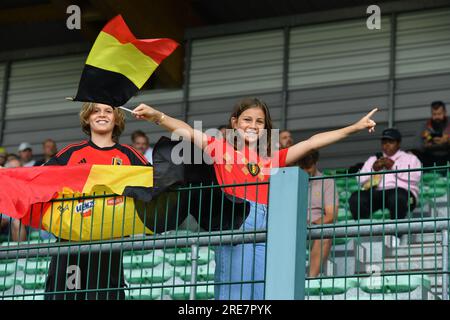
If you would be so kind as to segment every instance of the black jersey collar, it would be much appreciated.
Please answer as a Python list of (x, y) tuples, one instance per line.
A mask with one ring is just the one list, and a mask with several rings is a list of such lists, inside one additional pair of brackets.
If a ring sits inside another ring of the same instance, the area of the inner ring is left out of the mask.
[(119, 143), (115, 143), (113, 146), (109, 147), (104, 147), (104, 148), (97, 146), (94, 142), (93, 144), (92, 140), (89, 140), (89, 145), (95, 149), (100, 150), (104, 150), (104, 151), (116, 149), (119, 145)]

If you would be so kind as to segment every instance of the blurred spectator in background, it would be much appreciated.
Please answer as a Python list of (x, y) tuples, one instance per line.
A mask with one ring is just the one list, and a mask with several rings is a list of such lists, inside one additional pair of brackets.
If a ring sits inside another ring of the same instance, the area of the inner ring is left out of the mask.
[(40, 160), (38, 160), (35, 164), (35, 166), (40, 166), (45, 163), (57, 153), (57, 147), (55, 141), (51, 139), (46, 139), (43, 143), (43, 152), (44, 158)]
[(7, 159), (5, 164), (5, 168), (14, 168), (21, 167), (22, 165), (19, 157), (15, 154), (8, 154)]
[(422, 160), (424, 167), (429, 167), (434, 165), (439, 166), (446, 165), (450, 160), (450, 141), (449, 137), (450, 133), (450, 124), (447, 117), (445, 102), (440, 101), (435, 101), (431, 103), (431, 117), (426, 123), (424, 131), (422, 132), (423, 148)]
[[(389, 208), (391, 219), (401, 219), (405, 218), (408, 212), (414, 210), (418, 194), (418, 186), (421, 175), (421, 171), (413, 171), (411, 172), (404, 172), (381, 175), (366, 175), (360, 177), (360, 182), (363, 190), (354, 192), (349, 199), (350, 208), (352, 215), (355, 220), (360, 219), (370, 218), (372, 213), (380, 209)], [(371, 172), (375, 172), (383, 170), (396, 170), (420, 168), (421, 164), (420, 160), (413, 154), (400, 150), (401, 134), (397, 129), (389, 128), (382, 132), (381, 142), (382, 152), (370, 157), (364, 164), (361, 173)]]
[[(15, 242), (24, 241), (27, 239), (27, 232), (25, 226), (19, 221), (21, 220), (13, 219), (5, 215), (0, 214), (0, 221), (1, 219), (0, 225), (2, 232), (11, 232), (11, 237), (12, 241), (17, 241)], [(5, 168), (14, 168), (21, 167), (21, 163), (17, 155), (10, 154), (5, 165)]]
[(7, 153), (6, 154), (6, 149), (2, 147), (0, 147), (0, 167), (3, 167), (5, 165), (6, 161)]
[(142, 131), (141, 130), (137, 130), (132, 133), (131, 138), (133, 147), (142, 153), (149, 162), (151, 164), (153, 163), (152, 158), (152, 150), (153, 150), (150, 146), (149, 139), (147, 135)]
[[(309, 180), (308, 199), (309, 207), (307, 221), (308, 224), (330, 224), (334, 222), (337, 216), (339, 202), (339, 198), (335, 186), (334, 179)], [(310, 256), (309, 277), (316, 277), (321, 273), (323, 264), (328, 258), (329, 253), (332, 243), (332, 239), (319, 239), (311, 241), (309, 245)], [(317, 163), (319, 159), (319, 151), (313, 150), (299, 160), (299, 164), (302, 169), (308, 173), (310, 177), (319, 177), (324, 175), (317, 169)]]
[(34, 158), (33, 157), (31, 145), (27, 142), (23, 142), (19, 145), (18, 149), (18, 153), (23, 167), (33, 167), (36, 161), (32, 159)]
[(225, 138), (226, 134), (226, 131), (228, 127), (227, 125), (221, 125), (216, 129), (219, 130), (221, 132), (222, 136), (222, 138)]
[(293, 140), (290, 131), (286, 130), (282, 130), (279, 134), (279, 149), (282, 149), (291, 147), (293, 144)]

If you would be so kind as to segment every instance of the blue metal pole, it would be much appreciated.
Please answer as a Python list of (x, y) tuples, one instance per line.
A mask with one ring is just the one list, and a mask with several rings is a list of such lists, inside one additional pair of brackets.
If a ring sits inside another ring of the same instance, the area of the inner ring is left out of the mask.
[(273, 169), (270, 181), (268, 220), (265, 293), (265, 298), (271, 300), (300, 300), (304, 299), (305, 293), (306, 251), (306, 238), (307, 230), (306, 225), (308, 201), (308, 175), (297, 167)]

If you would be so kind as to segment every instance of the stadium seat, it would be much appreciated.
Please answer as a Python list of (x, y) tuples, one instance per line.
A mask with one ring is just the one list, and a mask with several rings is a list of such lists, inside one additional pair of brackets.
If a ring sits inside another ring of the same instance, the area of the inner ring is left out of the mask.
[(153, 283), (161, 283), (169, 279), (174, 276), (174, 272), (173, 268), (165, 268), (158, 266), (160, 267), (154, 268), (132, 269), (125, 269), (124, 271), (125, 279), (130, 283), (134, 284)]
[(447, 194), (447, 188), (442, 188), (431, 186), (424, 186), (421, 192), (423, 196), (424, 197), (429, 200), (442, 197), (443, 196)]
[[(215, 269), (214, 265), (201, 265), (203, 266), (198, 266), (197, 271), (197, 277), (196, 277), (198, 281), (213, 281), (214, 279), (214, 275)], [(175, 270), (176, 275), (180, 277), (182, 280), (186, 281), (190, 281), (191, 279), (192, 270), (190, 266), (185, 266), (187, 267), (177, 267)]]
[(390, 219), (390, 213), (389, 209), (381, 209), (372, 213), (372, 218), (376, 220), (383, 220)]
[(340, 203), (344, 203), (348, 202), (348, 200), (350, 197), (352, 193), (349, 191), (343, 191), (339, 193), (339, 201)]
[(17, 264), (17, 261), (14, 259), (6, 259), (4, 260), (0, 260), (0, 277), (7, 276), (15, 273), (19, 267)]
[(157, 255), (153, 253), (148, 253), (144, 255), (124, 255), (123, 258), (123, 264), (124, 268), (130, 269), (135, 268), (151, 268), (156, 266), (160, 264), (165, 260), (162, 256)]
[(208, 247), (200, 247), (198, 253), (198, 259), (197, 261), (199, 265), (202, 265), (207, 264), (211, 261), (214, 261), (214, 251), (212, 250)]
[(355, 178), (351, 177), (353, 178), (340, 178), (335, 180), (336, 186), (337, 187), (346, 190), (351, 186), (358, 186), (358, 182)]
[(428, 288), (430, 287), (430, 278), (426, 275), (392, 275), (387, 276), (373, 276), (366, 278), (361, 279), (360, 286), (362, 290), (368, 293), (395, 293), (410, 292), (414, 290), (419, 286), (424, 286)]
[(10, 276), (6, 277), (0, 277), (0, 291), (4, 291), (8, 290), (13, 287), (16, 283), (20, 283), (21, 282), (17, 279), (14, 279), (14, 276)]
[[(208, 285), (198, 285), (196, 288), (196, 296), (195, 294), (196, 299), (205, 300), (214, 298), (214, 287), (213, 283)], [(169, 295), (175, 300), (188, 300), (190, 296), (190, 294), (191, 286), (187, 285), (184, 287), (176, 287), (172, 289), (170, 289)]]
[(427, 184), (431, 183), (436, 180), (438, 180), (442, 178), (442, 175), (438, 173), (434, 172), (426, 171), (428, 172), (423, 172), (422, 177), (422, 181)]
[(163, 292), (161, 288), (131, 288), (131, 289), (125, 291), (127, 301), (128, 300), (155, 300), (161, 298)]
[(28, 239), (31, 240), (39, 240), (41, 239), (40, 234), (40, 232), (38, 231), (31, 231), (28, 236)]
[(51, 259), (27, 259), (23, 265), (23, 269), (25, 273), (30, 274), (46, 274), (48, 271), (48, 267), (49, 269)]
[(44, 289), (45, 287), (46, 278), (46, 274), (24, 274), (24, 275), (21, 281), (21, 285), (24, 290), (33, 290)]
[(344, 207), (338, 209), (337, 221), (346, 221), (351, 220), (353, 221), (352, 215), (349, 209)]
[(309, 279), (305, 281), (305, 295), (333, 295), (345, 293), (348, 289), (352, 288), (356, 288), (358, 286), (358, 282), (357, 278), (342, 278), (330, 279)]
[(190, 265), (191, 263), (191, 257), (189, 253), (187, 253), (183, 252), (185, 253), (166, 254), (167, 261), (173, 266), (183, 266)]

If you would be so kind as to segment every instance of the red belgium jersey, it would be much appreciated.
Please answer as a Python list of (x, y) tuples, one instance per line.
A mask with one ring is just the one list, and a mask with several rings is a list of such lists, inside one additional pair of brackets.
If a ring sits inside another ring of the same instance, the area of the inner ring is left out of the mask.
[(286, 157), (288, 149), (284, 149), (273, 152), (272, 156), (265, 158), (259, 156), (256, 152), (245, 147), (241, 150), (235, 150), (233, 146), (224, 139), (219, 139), (212, 137), (208, 137), (208, 145), (204, 151), (213, 159), (215, 171), (219, 184), (227, 185), (231, 184), (252, 183), (263, 182), (264, 184), (237, 187), (233, 186), (223, 188), (224, 192), (233, 196), (262, 204), (268, 204), (268, 182), (271, 168), (286, 167)]
[(114, 165), (147, 165), (148, 163), (144, 156), (137, 151), (137, 150), (130, 146), (117, 143), (114, 146), (102, 148), (97, 146), (91, 141), (83, 141), (81, 142), (69, 145), (63, 149), (47, 162), (45, 165), (66, 165), (89, 164)]

